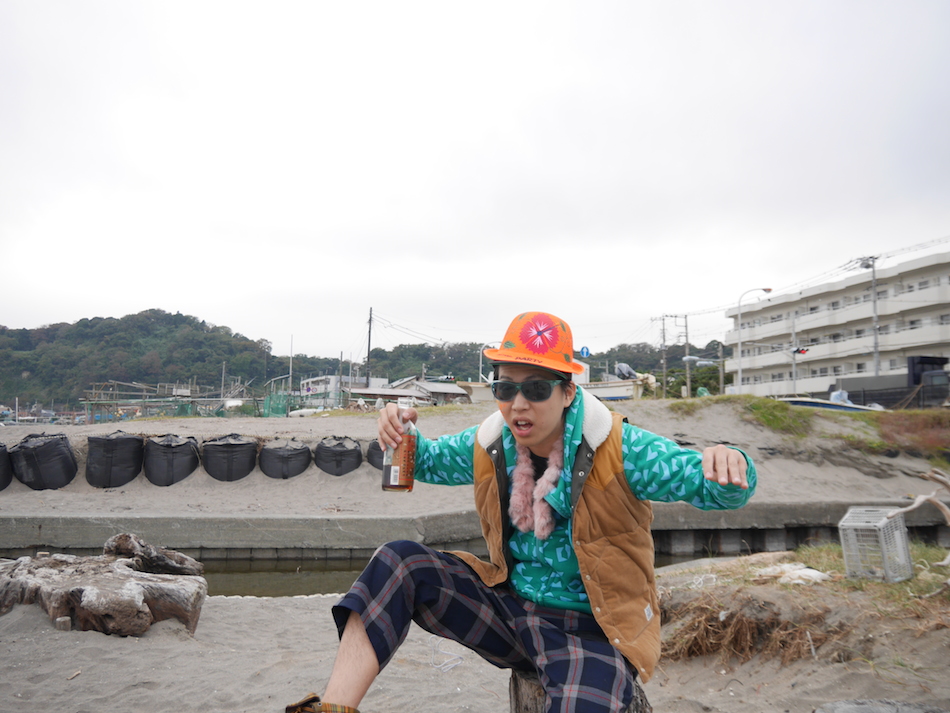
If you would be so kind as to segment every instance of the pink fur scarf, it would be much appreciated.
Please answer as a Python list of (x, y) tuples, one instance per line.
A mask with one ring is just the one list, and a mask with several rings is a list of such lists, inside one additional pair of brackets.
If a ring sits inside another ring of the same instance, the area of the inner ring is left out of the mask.
[(553, 490), (560, 476), (563, 463), (563, 443), (557, 443), (549, 455), (546, 469), (540, 479), (535, 482), (533, 466), (529, 448), (516, 444), (517, 462), (512, 474), (513, 484), (509, 509), (509, 514), (514, 524), (523, 534), (533, 530), (538, 540), (546, 540), (554, 529), (554, 517), (552, 508), (544, 497)]

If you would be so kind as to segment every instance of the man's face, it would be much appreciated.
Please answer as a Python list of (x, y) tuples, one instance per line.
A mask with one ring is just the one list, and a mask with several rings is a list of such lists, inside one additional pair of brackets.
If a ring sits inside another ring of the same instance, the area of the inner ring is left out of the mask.
[[(553, 446), (559, 441), (563, 434), (563, 413), (573, 400), (576, 388), (573, 383), (568, 383), (566, 389), (557, 384), (552, 391), (550, 398), (544, 401), (530, 401), (519, 391), (511, 401), (498, 401), (498, 406), (517, 443), (526, 446), (537, 456), (548, 457)], [(556, 377), (550, 372), (525, 365), (511, 364), (503, 364), (498, 367), (498, 380), (519, 383), (535, 380), (547, 381)]]

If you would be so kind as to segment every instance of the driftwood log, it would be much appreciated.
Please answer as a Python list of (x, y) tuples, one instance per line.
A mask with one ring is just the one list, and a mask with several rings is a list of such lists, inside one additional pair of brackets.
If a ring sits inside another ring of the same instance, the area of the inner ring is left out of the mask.
[[(909, 506), (889, 512), (887, 517), (891, 518), (897, 515), (909, 512), (921, 506), (925, 502), (930, 502), (942, 513), (948, 526), (950, 526), (950, 508), (937, 498), (938, 489), (929, 495), (918, 495), (915, 499), (914, 503)], [(927, 473), (918, 476), (942, 486), (950, 493), (950, 475), (934, 467)], [(939, 595), (943, 592), (950, 589), (950, 577), (938, 589), (926, 595), (918, 595), (922, 598), (932, 598)], [(932, 565), (939, 567), (950, 567), (950, 552), (945, 559)]]
[(16, 604), (38, 604), (60, 628), (98, 631), (109, 634), (138, 636), (146, 632), (153, 622), (176, 618), (193, 634), (207, 593), (202, 564), (181, 553), (151, 546), (134, 535), (122, 534), (109, 539), (101, 556), (82, 557), (64, 554), (23, 557), (0, 565), (0, 614), (6, 613)]
[[(512, 671), (509, 685), (510, 713), (542, 713), (545, 709), (545, 693), (536, 675), (516, 671)], [(652, 709), (638, 679), (634, 683), (634, 697), (624, 713), (652, 713)]]

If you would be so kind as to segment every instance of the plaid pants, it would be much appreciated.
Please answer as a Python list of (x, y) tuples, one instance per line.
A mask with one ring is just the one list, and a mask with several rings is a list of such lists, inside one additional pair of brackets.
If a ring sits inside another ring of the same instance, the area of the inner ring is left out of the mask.
[(547, 713), (602, 713), (625, 711), (632, 698), (636, 671), (608, 641), (592, 615), (538, 605), (521, 597), (506, 586), (487, 587), (470, 568), (458, 558), (411, 541), (389, 542), (378, 550), (350, 590), (332, 610), (340, 636), (351, 611), (358, 612), (383, 670), (407, 635), (412, 621), (431, 633), (460, 642), (496, 666), (537, 673), (547, 695)]

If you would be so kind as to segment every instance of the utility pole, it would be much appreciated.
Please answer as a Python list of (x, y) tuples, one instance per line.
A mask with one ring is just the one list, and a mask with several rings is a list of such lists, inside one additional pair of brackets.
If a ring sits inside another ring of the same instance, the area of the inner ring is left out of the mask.
[(796, 330), (795, 319), (798, 312), (794, 311), (792, 313), (791, 337), (792, 357), (792, 368), (793, 394), (797, 394), (797, 362), (798, 348)]
[(373, 311), (371, 306), (369, 313), (368, 328), (368, 342), (367, 349), (366, 370), (367, 388), (369, 387), (371, 374), (370, 364), (371, 344), (372, 322), (373, 321), (372, 314)]
[(285, 412), (285, 416), (289, 418), (290, 416), (291, 405), (293, 386), (293, 335), (291, 335), (290, 344), (289, 375), (289, 387)]
[(662, 387), (662, 398), (667, 399), (667, 352), (665, 328), (665, 320), (666, 316), (665, 315), (659, 318), (661, 322), (661, 357), (662, 379), (661, 383)]
[[(692, 397), (691, 382), (690, 362), (688, 358), (685, 359), (686, 367), (686, 380), (687, 398)], [(685, 357), (689, 357), (688, 319), (688, 315), (683, 315), (684, 320), (685, 340)]]
[[(343, 376), (343, 354), (341, 350), (338, 366), (337, 383), (338, 398), (335, 401), (336, 405), (343, 407), (343, 386), (342, 382)], [(352, 377), (350, 380), (350, 388), (352, 391), (353, 384)], [(329, 387), (329, 384), (327, 384), (327, 391)]]
[(723, 344), (720, 342), (718, 342), (718, 351), (719, 373), (719, 393), (721, 396), (724, 392), (724, 372), (723, 349)]
[(688, 315), (664, 315), (674, 319), (674, 324), (676, 324), (676, 319), (680, 317), (684, 318), (684, 336), (685, 342), (684, 359), (686, 375), (686, 390), (687, 398), (691, 397), (692, 393), (691, 388), (691, 377), (689, 353), (688, 322)]
[(872, 295), (873, 317), (872, 325), (873, 339), (874, 373), (875, 377), (880, 375), (879, 340), (878, 310), (877, 305), (876, 261), (879, 256), (870, 256), (861, 258), (860, 266), (866, 269), (870, 268), (872, 271), (872, 278), (871, 287)]

